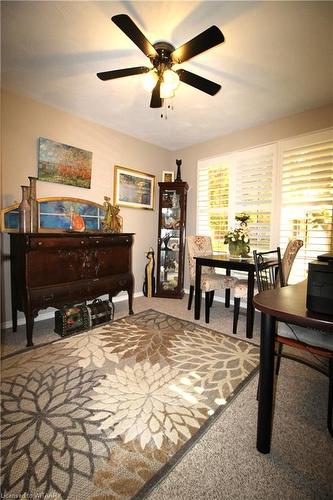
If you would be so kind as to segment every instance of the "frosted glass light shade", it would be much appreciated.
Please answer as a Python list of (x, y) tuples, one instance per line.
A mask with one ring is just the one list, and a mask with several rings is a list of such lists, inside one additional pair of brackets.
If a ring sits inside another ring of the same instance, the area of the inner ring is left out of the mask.
[(161, 84), (160, 89), (160, 96), (162, 99), (166, 98), (170, 98), (174, 96), (174, 90), (171, 86), (167, 84), (163, 81)]
[(149, 92), (151, 92), (154, 88), (156, 85), (158, 81), (158, 75), (156, 71), (154, 70), (144, 74), (144, 79), (143, 77), (144, 83), (144, 89)]
[(179, 78), (178, 74), (175, 71), (168, 69), (164, 71), (163, 76), (163, 80), (165, 84), (166, 84), (173, 89), (173, 90), (177, 88), (179, 84)]

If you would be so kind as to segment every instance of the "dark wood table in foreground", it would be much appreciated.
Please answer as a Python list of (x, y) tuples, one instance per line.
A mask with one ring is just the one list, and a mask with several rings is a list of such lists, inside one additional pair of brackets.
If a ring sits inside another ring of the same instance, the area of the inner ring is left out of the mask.
[[(252, 338), (253, 334), (254, 309), (253, 302), (254, 287), (255, 265), (252, 257), (248, 258), (234, 258), (227, 254), (213, 254), (211, 255), (195, 257), (196, 263), (195, 301), (195, 319), (200, 319), (201, 295), (201, 288), (200, 290), (202, 266), (225, 268), (227, 275), (230, 275), (231, 270), (244, 271), (248, 273), (247, 309), (246, 338)], [(226, 290), (226, 307), (229, 307), (230, 299), (230, 290)]]
[(260, 293), (255, 296), (253, 302), (255, 307), (262, 312), (261, 321), (260, 368), (260, 381), (257, 432), (257, 449), (262, 453), (269, 453), (271, 444), (273, 409), (274, 360), (274, 341), (276, 321), (286, 322), (292, 324), (329, 332), (333, 332), (333, 316), (312, 313), (306, 309), (306, 299), (307, 281), (285, 287), (266, 291)]

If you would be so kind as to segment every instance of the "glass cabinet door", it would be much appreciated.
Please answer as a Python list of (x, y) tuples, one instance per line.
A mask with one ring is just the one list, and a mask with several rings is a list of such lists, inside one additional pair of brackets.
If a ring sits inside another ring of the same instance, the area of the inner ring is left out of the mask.
[(161, 257), (160, 262), (160, 279), (162, 290), (175, 290), (178, 286), (179, 260), (180, 230), (181, 219), (180, 198), (180, 194), (173, 190), (165, 190), (162, 195), (161, 224), (160, 238), (161, 242), (161, 246), (160, 253)]
[(177, 185), (186, 183), (160, 183), (160, 202), (159, 225), (158, 256), (157, 283), (157, 295), (166, 297), (169, 296), (175, 296), (183, 293), (183, 269), (184, 265), (183, 261), (184, 253), (185, 208), (186, 198), (184, 188)]

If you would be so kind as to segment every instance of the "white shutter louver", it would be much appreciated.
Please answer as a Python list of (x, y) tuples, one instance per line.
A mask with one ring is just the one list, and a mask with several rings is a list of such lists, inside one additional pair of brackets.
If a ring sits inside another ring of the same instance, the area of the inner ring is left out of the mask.
[(221, 251), (226, 250), (223, 241), (223, 237), (228, 228), (229, 185), (229, 167), (221, 161), (221, 163), (212, 165), (205, 163), (198, 168), (197, 214), (197, 234), (206, 235), (211, 235), (213, 246), (213, 251)]
[(275, 145), (268, 145), (237, 154), (235, 160), (235, 201), (234, 212), (237, 213), (244, 211), (250, 215), (249, 230), (251, 249), (255, 249), (263, 251), (271, 249), (272, 200), (272, 186), (276, 147)]
[(333, 133), (323, 133), (304, 138), (302, 145), (299, 141), (286, 141), (282, 148), (282, 185), (281, 208), (280, 243), (281, 247), (285, 248), (289, 239), (297, 237), (304, 241), (304, 245), (300, 250), (293, 267), (289, 283), (300, 281), (305, 278), (309, 261), (316, 259), (317, 255), (332, 251), (332, 242), (333, 230), (332, 226), (333, 202)]

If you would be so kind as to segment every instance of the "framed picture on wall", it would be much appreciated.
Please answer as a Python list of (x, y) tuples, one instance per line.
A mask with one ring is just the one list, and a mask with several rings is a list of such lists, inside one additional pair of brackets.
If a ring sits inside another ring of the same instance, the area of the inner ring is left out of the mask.
[(125, 207), (153, 210), (155, 203), (155, 176), (153, 175), (119, 166), (114, 166), (114, 204)]
[(162, 174), (162, 182), (174, 182), (174, 171), (163, 171)]
[(38, 180), (63, 184), (72, 185), (78, 187), (90, 189), (91, 185), (92, 153), (88, 151), (40, 137), (38, 151)]

